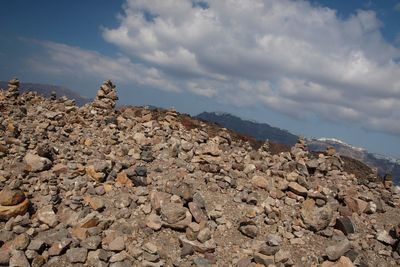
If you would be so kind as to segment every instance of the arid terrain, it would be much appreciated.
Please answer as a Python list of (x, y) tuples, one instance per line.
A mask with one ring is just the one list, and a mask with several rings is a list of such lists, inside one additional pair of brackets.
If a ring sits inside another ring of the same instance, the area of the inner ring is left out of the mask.
[(172, 110), (150, 109), (135, 107), (114, 108), (118, 99), (116, 87), (111, 81), (103, 82), (94, 101), (79, 107), (72, 100), (54, 95), (47, 99), (33, 92), (19, 93), (19, 80), (13, 79), (0, 94), (0, 266), (155, 266), (236, 266), (240, 267), (273, 266), (320, 266), (324, 267), (379, 266), (400, 266), (400, 193), (390, 180), (380, 181), (368, 167), (353, 159), (340, 157), (332, 147), (323, 153), (310, 153), (303, 138), (292, 147), (271, 143), (264, 143), (217, 126), (203, 122)]

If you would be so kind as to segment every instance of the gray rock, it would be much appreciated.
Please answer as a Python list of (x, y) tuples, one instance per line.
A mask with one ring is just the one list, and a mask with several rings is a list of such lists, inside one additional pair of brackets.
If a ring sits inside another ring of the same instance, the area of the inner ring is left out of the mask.
[(332, 209), (327, 205), (323, 207), (318, 207), (315, 205), (315, 201), (311, 199), (307, 199), (307, 200), (303, 202), (303, 205), (301, 211), (301, 216), (303, 220), (303, 221), (308, 228), (313, 231), (320, 231), (326, 228), (329, 224), (332, 218), (333, 214)]
[(86, 261), (88, 253), (88, 250), (85, 248), (71, 248), (67, 251), (66, 255), (68, 260), (72, 263), (83, 263)]
[(377, 232), (376, 237), (377, 240), (384, 243), (385, 244), (389, 245), (393, 245), (397, 242), (396, 241), (388, 232), (384, 230), (381, 230)]
[(355, 227), (350, 218), (348, 217), (341, 217), (336, 219), (335, 228), (341, 231), (347, 236), (347, 235), (355, 233)]
[(254, 253), (253, 257), (255, 262), (261, 264), (265, 265), (263, 266), (267, 266), (273, 264), (274, 264), (275, 260), (274, 261), (274, 256), (270, 256), (259, 253)]
[(52, 205), (48, 205), (41, 208), (37, 211), (37, 217), (41, 222), (46, 224), (50, 226), (50, 227), (54, 227), (58, 224), (58, 220), (57, 216), (54, 211)]
[(240, 223), (239, 230), (240, 232), (246, 236), (251, 238), (255, 238), (258, 234), (258, 228), (254, 222), (250, 221), (243, 221)]
[(329, 260), (334, 261), (338, 260), (338, 259), (351, 249), (351, 245), (347, 238), (344, 238), (343, 240), (334, 245), (326, 247), (326, 253), (329, 259)]
[(170, 224), (173, 224), (185, 219), (187, 209), (182, 206), (182, 204), (176, 203), (167, 203), (161, 207), (161, 218), (165, 221)]
[(24, 252), (19, 250), (14, 250), (10, 259), (9, 264), (10, 267), (30, 267), (30, 265), (28, 260), (26, 257)]
[(198, 257), (193, 260), (193, 264), (194, 262), (195, 266), (200, 267), (210, 267), (212, 266), (208, 259)]
[(52, 165), (52, 163), (49, 159), (36, 155), (29, 153), (24, 157), (25, 164), (26, 162), (28, 171), (35, 172), (39, 172), (41, 171), (50, 169)]
[(200, 230), (197, 236), (197, 239), (201, 242), (203, 243), (210, 239), (211, 239), (211, 234), (212, 236), (210, 229), (208, 228), (202, 228), (204, 229)]
[(81, 242), (81, 246), (90, 250), (96, 250), (100, 245), (102, 240), (100, 236), (90, 236)]

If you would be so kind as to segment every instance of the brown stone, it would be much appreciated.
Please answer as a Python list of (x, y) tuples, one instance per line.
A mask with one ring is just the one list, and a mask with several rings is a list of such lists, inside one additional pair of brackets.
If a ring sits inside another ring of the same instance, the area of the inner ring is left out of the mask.
[(16, 205), (12, 206), (1, 206), (0, 204), (0, 220), (7, 220), (18, 215), (24, 215), (28, 210), (30, 203), (31, 202), (27, 199), (24, 200), (24, 201)]
[(326, 261), (322, 263), (321, 267), (355, 267), (355, 266), (350, 259), (344, 256), (343, 256), (336, 262)]
[(12, 190), (8, 188), (4, 188), (0, 193), (0, 205), (5, 206), (13, 206), (18, 204), (24, 201), (26, 198), (25, 194), (20, 190)]
[(267, 177), (256, 175), (252, 177), (251, 182), (254, 187), (256, 187), (264, 189), (268, 189), (270, 184)]
[(132, 187), (133, 185), (132, 181), (131, 181), (126, 173), (126, 172), (123, 171), (123, 172), (118, 173), (116, 180), (115, 180), (117, 185), (123, 186)]
[(96, 172), (95, 167), (93, 165), (89, 165), (91, 166), (86, 167), (86, 173), (89, 177), (98, 182), (103, 182), (105, 178), (105, 177), (104, 173), (98, 172)]

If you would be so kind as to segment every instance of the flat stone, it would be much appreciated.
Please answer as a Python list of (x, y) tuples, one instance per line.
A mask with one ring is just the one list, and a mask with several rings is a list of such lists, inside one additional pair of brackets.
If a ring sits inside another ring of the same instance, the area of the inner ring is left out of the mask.
[(57, 216), (54, 211), (52, 205), (48, 205), (43, 207), (38, 210), (36, 215), (39, 221), (48, 225), (51, 227), (55, 227), (58, 223), (58, 219)]
[(122, 236), (118, 236), (108, 244), (109, 245), (104, 248), (111, 251), (121, 251), (125, 249), (125, 242), (123, 237)]
[(86, 248), (90, 250), (96, 250), (100, 245), (102, 241), (101, 237), (99, 236), (91, 236), (87, 238), (80, 243), (82, 247)]
[(344, 256), (343, 256), (336, 262), (326, 261), (322, 263), (321, 267), (355, 267), (355, 266), (350, 259)]
[(196, 267), (210, 267), (212, 266), (209, 260), (206, 260), (208, 259), (198, 257), (193, 260), (193, 264), (194, 263)]
[(300, 196), (306, 197), (308, 192), (308, 190), (306, 188), (295, 182), (290, 182), (288, 185), (289, 190), (296, 194)]
[(180, 237), (179, 235), (179, 240), (182, 245), (184, 244), (193, 248), (194, 251), (201, 253), (205, 253), (209, 252), (211, 253), (215, 251), (216, 247), (215, 241), (212, 239), (209, 240), (203, 243), (200, 242), (196, 240), (188, 240), (185, 235), (181, 235)]
[(122, 251), (118, 253), (113, 255), (109, 260), (110, 263), (119, 262), (121, 262), (128, 258), (129, 256), (126, 251)]
[(43, 240), (39, 239), (36, 238), (36, 239), (31, 240), (31, 241), (28, 247), (29, 250), (33, 250), (41, 253), (46, 248), (46, 244)]
[(329, 260), (333, 261), (337, 260), (347, 252), (351, 249), (351, 245), (347, 238), (344, 238), (343, 240), (334, 245), (326, 247), (326, 253), (328, 257)]
[(52, 256), (57, 256), (63, 254), (68, 248), (72, 241), (70, 240), (72, 239), (66, 239), (60, 242), (53, 243), (51, 247), (48, 250), (49, 255)]
[(88, 251), (86, 248), (71, 248), (67, 251), (66, 255), (69, 262), (74, 263), (83, 263), (85, 262), (87, 257)]
[(253, 256), (255, 262), (260, 264), (264, 264), (262, 265), (267, 266), (271, 264), (274, 264), (275, 260), (274, 261), (274, 256), (270, 256), (259, 253), (254, 253)]
[(280, 247), (278, 246), (272, 246), (265, 244), (261, 246), (259, 250), (259, 253), (266, 255), (271, 256), (275, 255), (280, 249)]
[(24, 157), (24, 160), (27, 165), (27, 170), (31, 172), (39, 172), (41, 171), (50, 169), (52, 165), (52, 163), (49, 159), (36, 155), (29, 153)]

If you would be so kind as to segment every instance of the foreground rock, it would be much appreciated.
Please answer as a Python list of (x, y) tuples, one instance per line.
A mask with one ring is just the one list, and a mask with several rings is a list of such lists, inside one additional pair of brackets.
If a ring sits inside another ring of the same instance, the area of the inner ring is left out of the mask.
[(399, 192), (389, 184), (357, 180), (354, 175), (344, 172), (343, 162), (333, 149), (315, 156), (309, 154), (303, 138), (289, 151), (273, 155), (267, 142), (260, 147), (251, 146), (244, 137), (224, 129), (195, 120), (174, 110), (168, 110), (128, 107), (115, 110), (117, 97), (115, 84), (106, 80), (98, 91), (94, 102), (81, 107), (65, 97), (46, 99), (33, 92), (18, 94), (19, 80), (11, 80), (6, 91), (0, 92), (0, 266), (281, 266), (400, 266)]

